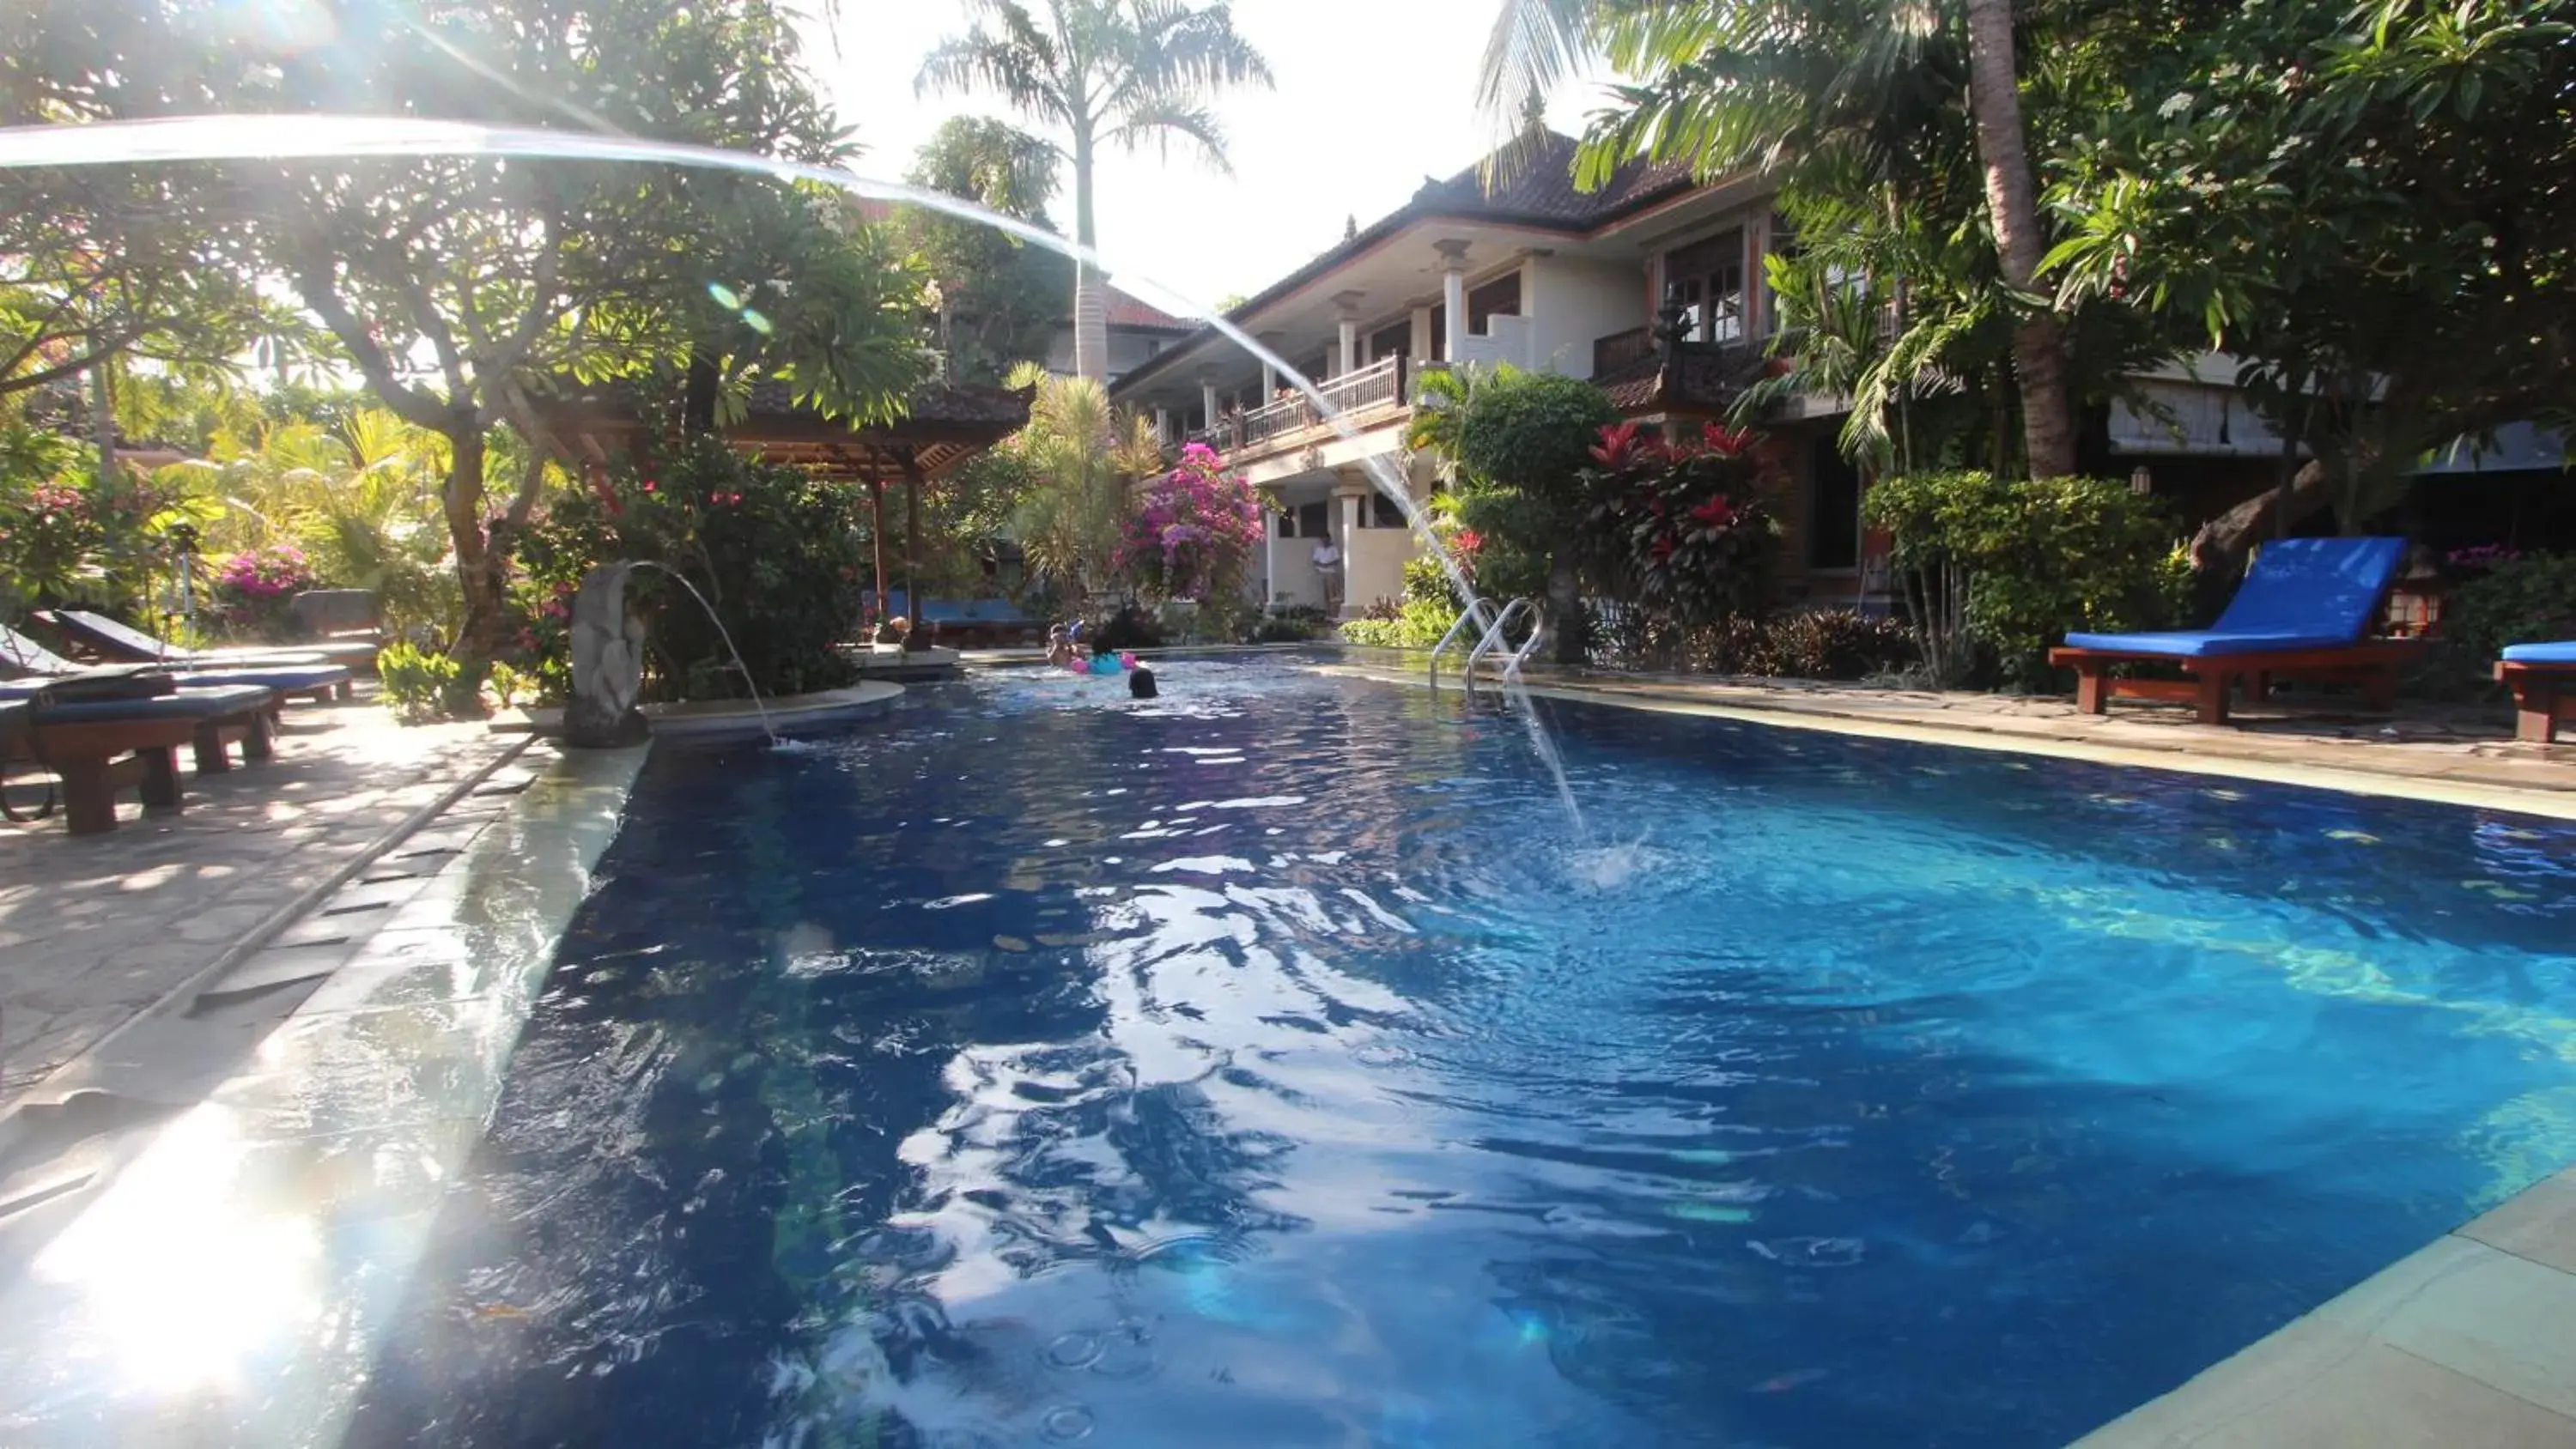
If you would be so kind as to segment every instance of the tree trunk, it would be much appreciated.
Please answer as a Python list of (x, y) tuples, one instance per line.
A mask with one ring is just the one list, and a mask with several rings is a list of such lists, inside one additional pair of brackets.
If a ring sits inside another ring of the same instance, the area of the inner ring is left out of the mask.
[[(2033, 290), (2044, 247), (2018, 94), (2012, 0), (1966, 0), (1970, 47), (1970, 85), (1977, 140), (2002, 274), (2010, 287), (2025, 294)], [(2076, 471), (2076, 438), (2066, 386), (2062, 335), (2054, 312), (2042, 310), (2016, 328), (2013, 354), (2022, 392), (2024, 437), (2032, 477), (2067, 477)]]
[(1586, 662), (1587, 639), (1580, 607), (1580, 594), (1575, 555), (1570, 547), (1561, 545), (1551, 552), (1547, 585), (1548, 615), (1555, 632), (1551, 657), (1560, 665), (1580, 665)]
[[(1087, 256), (1077, 261), (1074, 313), (1075, 373), (1081, 378), (1106, 383), (1108, 361), (1103, 280)], [(1093, 141), (1086, 129), (1076, 127), (1073, 148), (1077, 241), (1087, 253), (1096, 247)]]
[(693, 347), (687, 364), (683, 394), (682, 429), (684, 435), (693, 437), (711, 434), (715, 431), (718, 399), (721, 386), (721, 376), (716, 357)]
[(2261, 536), (2286, 536), (2287, 529), (2300, 518), (2331, 501), (2334, 473), (2323, 461), (2312, 458), (2299, 467), (2286, 486), (2264, 490), (2205, 523), (2189, 542), (2189, 557), (2196, 572), (2232, 579), (2242, 572), (2244, 558)]
[(499, 643), (505, 601), (501, 572), (506, 566), (506, 555), (491, 547), (484, 530), (484, 455), (487, 441), (477, 419), (466, 413), (444, 430), (451, 444), (451, 465), (443, 500), (466, 610), (449, 655), (462, 666), (444, 701), (451, 716), (480, 716), (480, 689)]

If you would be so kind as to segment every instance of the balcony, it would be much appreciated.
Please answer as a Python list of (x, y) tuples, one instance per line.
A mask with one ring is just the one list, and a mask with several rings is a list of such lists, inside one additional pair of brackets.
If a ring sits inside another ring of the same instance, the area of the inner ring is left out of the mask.
[[(1185, 441), (1204, 443), (1237, 462), (1302, 444), (1317, 430), (1328, 427), (1328, 414), (1302, 391), (1270, 404), (1218, 420), (1215, 426), (1186, 434)], [(1320, 384), (1318, 390), (1331, 412), (1357, 427), (1373, 426), (1405, 411), (1410, 405), (1408, 360), (1399, 354)]]

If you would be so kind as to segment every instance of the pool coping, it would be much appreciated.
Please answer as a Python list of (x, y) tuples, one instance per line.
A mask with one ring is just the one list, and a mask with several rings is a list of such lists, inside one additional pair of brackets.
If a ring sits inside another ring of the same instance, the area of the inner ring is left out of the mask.
[[(889, 709), (905, 690), (905, 683), (889, 679), (867, 679), (842, 688), (771, 698), (756, 704), (749, 700), (715, 700), (646, 704), (641, 709), (653, 737), (691, 740), (757, 734), (766, 727), (773, 730), (845, 725)], [(495, 732), (558, 736), (562, 733), (562, 708), (549, 705), (497, 714), (488, 726)]]
[[(31, 1210), (29, 1270), (0, 1283), (0, 1438), (13, 1446), (336, 1443), (436, 1222), (443, 1192), (483, 1134), (519, 1035), (552, 967), (562, 933), (592, 889), (650, 745), (620, 750), (560, 752), (489, 818), (459, 823), (442, 869), (400, 887), (289, 1013), (249, 1023), (159, 1021), (157, 1028), (188, 1028), (217, 1050), (226, 1027), (257, 1044), (223, 1057), (213, 1081), (179, 1072), (154, 1119), (83, 1148), (82, 1189)], [(89, 1073), (124, 1074), (114, 1090), (130, 1097), (151, 1072), (167, 1072), (172, 1032), (138, 1028), (120, 1051), (85, 1053)], [(173, 1377), (155, 1355), (226, 1355), (216, 1376)], [(276, 945), (248, 950), (245, 961), (315, 949), (273, 930)], [(439, 823), (426, 808), (386, 848)], [(338, 895), (379, 890), (349, 882), (362, 866), (344, 875)]]
[[(1696, 697), (1648, 682), (1524, 681), (1521, 685), (1531, 697), (1823, 732), (2310, 788), (2576, 821), (2576, 790), (2542, 783), (2512, 784), (2344, 764), (2301, 764), (2242, 754), (2214, 753), (2205, 748), (2223, 738), (2179, 739), (2170, 745), (2076, 739), (1962, 723), (1933, 723), (1867, 717), (1810, 704)], [(1307, 666), (1319, 673), (1430, 690), (1428, 673), (1348, 660)]]
[(2576, 1168), (2548, 1177), (2262, 1339), (2077, 1441), (2078, 1449), (2147, 1449), (2151, 1446), (2252, 1449), (2294, 1444), (2351, 1446), (2459, 1444), (2576, 1446), (2576, 1283)]

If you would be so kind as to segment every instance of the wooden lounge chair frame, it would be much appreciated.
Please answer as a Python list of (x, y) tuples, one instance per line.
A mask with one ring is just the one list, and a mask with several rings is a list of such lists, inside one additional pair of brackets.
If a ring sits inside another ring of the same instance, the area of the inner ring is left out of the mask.
[(58, 777), (67, 829), (74, 836), (106, 833), (116, 828), (114, 794), (121, 787), (138, 783), (145, 808), (176, 813), (185, 807), (175, 751), (182, 743), (190, 746), (200, 775), (230, 770), (229, 744), (238, 741), (246, 762), (272, 759), (278, 698), (272, 690), (264, 702), (232, 714), (191, 719), (185, 716), (30, 724), (22, 732), (26, 753)]
[(2516, 740), (2545, 744), (2555, 743), (2557, 728), (2576, 721), (2576, 679), (2576, 664), (2508, 661), (2498, 661), (2493, 676), (2511, 690), (2516, 708)]
[[(2228, 723), (2230, 693), (2241, 680), (2250, 702), (2268, 699), (2273, 684), (2285, 680), (2359, 684), (2366, 707), (2379, 712), (2393, 709), (2399, 676), (2421, 655), (2426, 643), (2419, 639), (2364, 639), (2353, 644), (2315, 649), (2190, 656), (2154, 652), (2057, 647), (2048, 651), (2050, 665), (2075, 669), (2078, 679), (2077, 702), (2080, 713), (2103, 715), (2113, 697), (2193, 703), (2199, 724), (2218, 725)], [(2182, 680), (2114, 678), (2105, 671), (2115, 663), (2172, 664), (2191, 677)]]

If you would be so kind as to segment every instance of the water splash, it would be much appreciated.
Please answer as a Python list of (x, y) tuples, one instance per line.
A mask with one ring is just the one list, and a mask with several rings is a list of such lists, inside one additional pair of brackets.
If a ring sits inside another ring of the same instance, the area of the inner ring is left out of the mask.
[[(299, 113), (282, 115), (197, 115), (71, 125), (0, 128), (0, 170), (168, 162), (380, 159), (461, 156), (679, 165), (823, 186), (870, 199), (907, 204), (989, 226), (1107, 274), (1101, 254), (1042, 228), (931, 189), (866, 177), (850, 171), (712, 147), (605, 134), (384, 116)], [(1217, 311), (1143, 277), (1122, 274), (1122, 288), (1167, 311), (1200, 322), (1290, 382), (1327, 425), (1355, 443), (1360, 432), (1303, 372)], [(1480, 597), (1458, 561), (1433, 533), (1430, 518), (1384, 453), (1369, 453), (1360, 462), (1376, 491), (1393, 502), (1459, 598), (1472, 608)], [(1562, 764), (1525, 686), (1507, 677), (1505, 691), (1522, 717), (1579, 839), (1585, 830)]]

